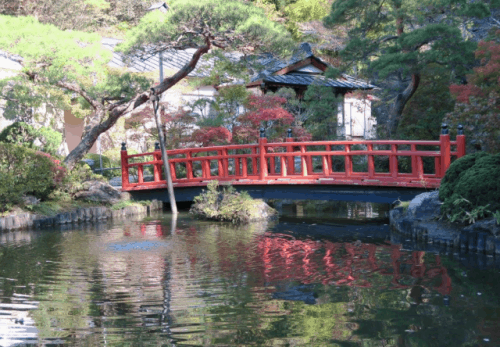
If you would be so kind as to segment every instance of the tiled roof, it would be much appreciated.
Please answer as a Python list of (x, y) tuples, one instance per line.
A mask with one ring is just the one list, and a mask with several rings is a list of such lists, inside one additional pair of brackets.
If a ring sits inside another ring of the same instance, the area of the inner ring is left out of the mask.
[(306, 86), (314, 84), (324, 86), (341, 88), (354, 89), (370, 89), (375, 88), (375, 86), (354, 78), (350, 76), (343, 75), (341, 79), (333, 79), (318, 75), (298, 74), (290, 73), (285, 75), (268, 76), (263, 79), (264, 82), (268, 82), (272, 83), (294, 85), (302, 85)]
[[(286, 67), (313, 56), (311, 47), (309, 43), (302, 43), (295, 51), (289, 61), (282, 61), (274, 56), (266, 53), (266, 55), (256, 60), (256, 63), (261, 66), (260, 72), (251, 78), (252, 82), (262, 79)], [(315, 57), (315, 58), (320, 60), (319, 58)]]
[[(106, 38), (102, 40), (104, 47), (113, 51), (113, 57), (109, 65), (112, 67), (127, 67), (134, 72), (144, 72), (159, 71), (159, 55), (156, 54), (145, 59), (136, 58), (131, 60), (130, 62), (126, 62), (125, 56), (119, 52), (115, 52), (114, 47), (121, 41), (114, 39)], [(163, 51), (163, 70), (178, 70), (191, 60), (193, 53), (197, 50), (193, 48), (194, 49)], [(205, 77), (209, 75), (209, 73), (206, 69), (214, 65), (214, 59), (208, 59), (202, 56), (196, 69), (191, 72), (188, 76), (193, 77)]]
[(309, 43), (302, 43), (299, 47), (293, 54), (290, 60), (286, 62), (282, 61), (271, 55), (267, 55), (257, 59), (257, 63), (264, 69), (251, 78), (251, 82), (261, 81), (273, 83), (293, 85), (302, 85), (306, 86), (315, 83), (324, 86), (352, 89), (372, 89), (377, 87), (348, 75), (343, 75), (337, 79), (329, 79), (315, 73), (301, 73), (293, 72), (283, 75), (272, 75), (278, 71), (308, 58), (313, 57), (328, 66), (329, 64), (314, 56), (311, 47)]

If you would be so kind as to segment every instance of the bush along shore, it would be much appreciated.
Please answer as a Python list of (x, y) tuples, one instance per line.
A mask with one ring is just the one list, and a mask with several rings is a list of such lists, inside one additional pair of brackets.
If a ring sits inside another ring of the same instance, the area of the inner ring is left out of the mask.
[(439, 191), (420, 194), (410, 202), (401, 204), (390, 212), (390, 225), (395, 232), (405, 235), (407, 239), (425, 243), (431, 243), (445, 249), (500, 255), (500, 154), (493, 155), (482, 152), (478, 152), (463, 157), (452, 163), (441, 183)]
[[(11, 140), (16, 143), (0, 142), (0, 231), (27, 228), (49, 227), (58, 225), (101, 220), (139, 214), (162, 208), (162, 202), (131, 201), (129, 194), (120, 192), (108, 184), (105, 177), (94, 174), (86, 163), (82, 162), (78, 164), (69, 172), (59, 159), (51, 154), (33, 149), (27, 139), (19, 145), (18, 140), (9, 133), (1, 132), (0, 137), (5, 135), (7, 140)], [(30, 128), (22, 127), (24, 133), (30, 134)]]

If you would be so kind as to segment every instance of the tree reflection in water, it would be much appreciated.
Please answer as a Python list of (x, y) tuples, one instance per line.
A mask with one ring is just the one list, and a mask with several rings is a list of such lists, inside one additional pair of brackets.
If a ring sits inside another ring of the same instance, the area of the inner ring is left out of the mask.
[(0, 297), (4, 312), (22, 294), (38, 304), (30, 314), (38, 331), (39, 345), (49, 345), (54, 339), (68, 345), (145, 346), (149, 345), (192, 346), (446, 346), (475, 345), (484, 338), (490, 339), (490, 345), (499, 345), (500, 299), (498, 293), (499, 274), (496, 270), (464, 269), (448, 257), (426, 252), (403, 250), (400, 245), (381, 242), (372, 243), (362, 240), (342, 242), (326, 237), (316, 239), (296, 237), (271, 230), (284, 230), (283, 226), (256, 225), (246, 227), (196, 221), (183, 217), (178, 221), (155, 219), (66, 232), (20, 233), (17, 239), (0, 240)]

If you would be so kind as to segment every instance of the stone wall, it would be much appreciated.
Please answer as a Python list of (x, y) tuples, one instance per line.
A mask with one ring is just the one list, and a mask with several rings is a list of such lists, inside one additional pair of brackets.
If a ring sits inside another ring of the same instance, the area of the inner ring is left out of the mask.
[(52, 217), (42, 216), (30, 213), (27, 213), (0, 218), (0, 231), (7, 231), (25, 228), (42, 228), (68, 224), (76, 224), (86, 222), (92, 222), (109, 219), (115, 219), (142, 214), (147, 214), (151, 211), (163, 209), (163, 202), (154, 199), (151, 204), (147, 206), (128, 206), (119, 210), (113, 210), (109, 207), (90, 207), (77, 209), (73, 211), (60, 213)]
[(432, 244), (434, 248), (458, 252), (474, 252), (500, 256), (500, 227), (494, 219), (490, 219), (482, 220), (468, 226), (438, 220), (440, 213), (440, 207), (441, 203), (438, 196), (438, 191), (428, 193), (424, 193), (419, 195), (412, 200), (407, 210), (398, 207), (390, 211), (390, 224), (393, 231), (402, 235), (409, 241), (422, 244)]

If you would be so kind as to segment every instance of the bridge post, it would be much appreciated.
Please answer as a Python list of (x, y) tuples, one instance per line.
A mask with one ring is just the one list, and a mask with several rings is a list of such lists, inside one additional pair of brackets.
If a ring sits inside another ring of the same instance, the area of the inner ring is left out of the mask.
[(265, 145), (267, 144), (267, 140), (264, 127), (260, 129), (259, 146), (260, 165), (259, 170), (259, 178), (260, 180), (264, 180), (267, 176), (267, 160), (265, 156), (266, 153), (266, 149)]
[[(161, 181), (161, 164), (154, 164), (154, 182), (158, 182)], [(154, 157), (154, 161), (161, 161), (161, 151), (159, 142), (155, 142), (155, 147), (153, 157)]]
[(128, 155), (125, 142), (122, 142), (121, 153), (121, 157), (122, 177), (122, 190), (124, 190), (128, 189), (130, 184), (129, 182), (128, 161)]
[(440, 137), (440, 142), (441, 164), (441, 177), (445, 177), (444, 176), (447, 170), (450, 165), (451, 159), (451, 151), (449, 131), (448, 132), (447, 124), (442, 124), (442, 131)]
[[(294, 158), (293, 156), (289, 156), (288, 158), (287, 156), (287, 164), (288, 162), (287, 173), (289, 174), (293, 174), (295, 173), (294, 166)], [(292, 136), (292, 129), (288, 129), (287, 131), (287, 135), (286, 142), (293, 142), (294, 140)], [(287, 145), (287, 152), (289, 153), (293, 152), (293, 146), (289, 145), (288, 147)]]
[(192, 156), (191, 151), (188, 151), (186, 154), (186, 178), (189, 180), (193, 179), (193, 163), (191, 160)]
[(456, 136), (457, 148), (457, 158), (459, 158), (463, 157), (466, 153), (466, 145), (464, 132), (463, 127), (462, 125), (458, 125), (457, 138)]
[(368, 157), (368, 175), (370, 178), (374, 177), (375, 173), (375, 165), (373, 151), (374, 151), (373, 144), (374, 143), (368, 143), (367, 146), (367, 151), (369, 152)]

